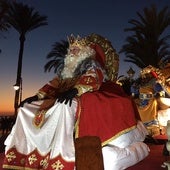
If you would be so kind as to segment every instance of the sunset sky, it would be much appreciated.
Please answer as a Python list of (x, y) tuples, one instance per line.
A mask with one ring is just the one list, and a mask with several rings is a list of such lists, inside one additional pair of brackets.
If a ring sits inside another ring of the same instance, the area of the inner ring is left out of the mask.
[[(75, 35), (85, 36), (94, 33), (100, 34), (110, 40), (113, 46), (116, 50), (118, 52), (125, 43), (125, 39), (129, 34), (124, 32), (124, 29), (131, 26), (127, 23), (131, 19), (138, 19), (136, 12), (143, 12), (143, 7), (150, 7), (151, 4), (156, 4), (159, 10), (166, 6), (170, 6), (170, 0), (100, 0), (87, 0), (83, 1), (77, 0), (64, 0), (60, 1), (56, 0), (15, 0), (34, 7), (35, 11), (38, 11), (40, 15), (44, 15), (48, 16), (48, 25), (36, 29), (26, 35), (25, 48), (24, 50), (22, 76), (23, 84), (23, 94), (22, 99), (34, 95), (37, 91), (37, 90), (54, 77), (54, 73), (44, 73), (44, 66), (48, 60), (46, 58), (47, 54), (51, 51), (52, 45), (56, 42), (67, 38), (67, 36), (73, 33)], [(11, 29), (8, 32), (0, 34), (0, 48), (2, 51), (0, 54), (0, 115), (5, 114), (12, 114), (14, 110), (13, 104), (14, 102), (14, 91), (13, 86), (16, 81), (17, 66), (19, 47), (19, 35), (15, 30)], [(119, 75), (126, 75), (127, 70), (131, 67), (136, 71), (136, 75), (138, 75), (139, 69), (132, 64), (124, 62), (124, 54), (120, 54), (120, 66)], [(170, 32), (169, 28), (166, 32)], [(4, 35), (7, 38), (3, 38)]]

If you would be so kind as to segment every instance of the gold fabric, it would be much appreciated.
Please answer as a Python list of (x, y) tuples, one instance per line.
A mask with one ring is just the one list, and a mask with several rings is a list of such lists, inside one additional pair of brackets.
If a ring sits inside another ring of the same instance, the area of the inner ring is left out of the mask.
[(152, 99), (147, 103), (149, 104), (143, 107), (138, 106), (138, 109), (142, 122), (146, 123), (144, 122), (149, 122), (155, 120), (157, 117), (157, 103), (156, 99), (152, 98), (154, 99)]
[[(136, 102), (137, 106), (142, 122), (149, 122), (155, 120), (157, 117), (157, 100), (155, 98), (151, 98), (148, 102), (149, 103), (145, 106), (140, 106), (141, 99), (140, 101), (140, 99), (136, 99)], [(139, 89), (139, 92), (143, 94), (153, 94), (154, 91), (152, 87), (148, 85), (149, 86), (144, 86)]]

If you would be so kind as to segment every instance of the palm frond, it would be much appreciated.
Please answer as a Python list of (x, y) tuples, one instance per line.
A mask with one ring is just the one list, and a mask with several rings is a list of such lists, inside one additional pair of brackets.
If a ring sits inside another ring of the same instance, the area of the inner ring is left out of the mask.
[(44, 71), (47, 72), (47, 71), (49, 72), (53, 69), (54, 69), (54, 73), (59, 74), (60, 74), (60, 73), (64, 66), (64, 60), (67, 53), (67, 48), (68, 50), (69, 45), (68, 41), (63, 40), (60, 42), (55, 42), (52, 46), (52, 50), (48, 53), (49, 54), (45, 57), (51, 61), (49, 61), (47, 62), (44, 67)]

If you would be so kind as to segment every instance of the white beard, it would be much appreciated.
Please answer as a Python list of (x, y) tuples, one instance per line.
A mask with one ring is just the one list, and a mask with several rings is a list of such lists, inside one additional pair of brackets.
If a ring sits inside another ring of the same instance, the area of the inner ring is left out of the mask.
[(82, 49), (80, 51), (77, 56), (75, 56), (71, 53), (66, 55), (66, 57), (64, 61), (64, 69), (62, 70), (61, 75), (63, 79), (68, 78), (73, 78), (74, 76), (74, 72), (75, 70), (81, 62), (88, 58), (93, 57), (95, 55), (95, 51), (89, 47), (87, 47), (89, 46), (85, 47)]

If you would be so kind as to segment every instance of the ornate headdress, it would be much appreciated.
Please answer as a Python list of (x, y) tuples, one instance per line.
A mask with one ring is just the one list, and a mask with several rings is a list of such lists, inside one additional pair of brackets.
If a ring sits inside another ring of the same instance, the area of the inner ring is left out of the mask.
[(119, 69), (119, 57), (112, 45), (110, 41), (107, 39), (97, 34), (93, 33), (86, 37), (86, 42), (92, 46), (94, 46), (94, 48), (96, 51), (96, 59), (102, 64), (106, 71), (108, 77), (110, 81), (116, 82), (117, 80), (118, 73)]
[(114, 81), (116, 82), (118, 73), (119, 65), (119, 57), (112, 45), (110, 41), (103, 37), (97, 34), (91, 34), (83, 38), (82, 39), (79, 35), (76, 37), (72, 34), (71, 36), (67, 37), (68, 39), (69, 44), (69, 48), (73, 46), (79, 47), (81, 49), (88, 46), (89, 47), (94, 50), (95, 50), (96, 54), (96, 59), (105, 69), (109, 80)]
[(148, 74), (150, 74), (160, 82), (158, 83), (164, 84), (165, 82), (165, 78), (160, 69), (158, 68), (156, 68), (151, 65), (148, 66), (143, 69), (142, 69), (140, 73), (142, 77), (144, 77)]
[(76, 47), (83, 48), (85, 46), (87, 46), (86, 40), (85, 39), (80, 37), (79, 35), (76, 37), (72, 34), (68, 37), (69, 47), (74, 46), (78, 46)]

